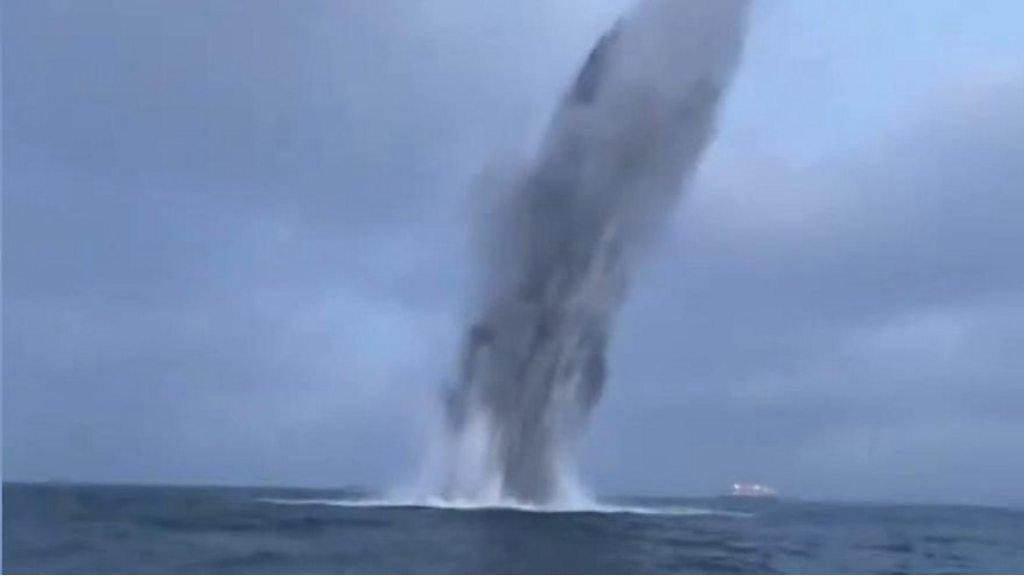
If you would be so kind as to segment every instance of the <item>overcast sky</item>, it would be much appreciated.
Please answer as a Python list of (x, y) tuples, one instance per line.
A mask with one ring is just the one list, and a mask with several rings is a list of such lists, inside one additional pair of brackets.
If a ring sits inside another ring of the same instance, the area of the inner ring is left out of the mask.
[[(7, 1), (3, 5), (3, 473), (9, 479), (256, 484), (399, 486), (414, 479), (437, 413), (437, 390), (451, 380), (472, 289), (471, 186), (483, 168), (529, 151), (593, 42), (629, 4), (630, 0), (313, 2)], [(599, 493), (717, 494), (734, 481), (759, 481), (804, 498), (1024, 503), (1024, 85), (1024, 3), (984, 1), (834, 2), (775, 0), (754, 5), (742, 66), (722, 111), (720, 130), (661, 245), (634, 280), (613, 341), (608, 388), (583, 446), (583, 480)]]

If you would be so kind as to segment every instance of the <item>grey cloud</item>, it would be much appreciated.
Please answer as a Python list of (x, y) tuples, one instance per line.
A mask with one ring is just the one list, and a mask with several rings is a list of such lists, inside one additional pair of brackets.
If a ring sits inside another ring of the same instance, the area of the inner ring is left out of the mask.
[[(587, 454), (606, 489), (646, 482), (648, 489), (671, 492), (679, 484), (711, 493), (731, 481), (754, 477), (807, 496), (938, 499), (969, 501), (1012, 500), (1024, 469), (1004, 458), (1023, 435), (1024, 396), (1018, 384), (1024, 368), (1016, 352), (1024, 343), (1019, 324), (1024, 303), (1024, 274), (1015, 253), (1022, 240), (1020, 181), (1024, 119), (1014, 102), (1022, 84), (1018, 78), (972, 102), (935, 105), (917, 128), (895, 135), (858, 154), (801, 169), (772, 166), (748, 173), (764, 159), (720, 156), (712, 160), (684, 210), (674, 249), (663, 252), (634, 289), (637, 297), (617, 337), (610, 397)], [(657, 448), (672, 463), (645, 470), (654, 438), (673, 438)], [(621, 446), (614, 464), (599, 461), (607, 443)], [(648, 446), (635, 454), (629, 447)]]
[[(552, 101), (562, 88), (559, 67), (570, 70), (617, 8), (610, 1), (565, 35), (559, 25), (580, 6), (529, 7), (496, 13), (472, 1), (444, 7), (429, 2), (351, 3), (306, 2), (285, 9), (273, 2), (199, 4), (144, 2), (13, 2), (5, 5), (4, 32), (4, 324), (5, 468), (11, 477), (110, 480), (255, 482), (322, 484), (387, 482), (416, 459), (414, 443), (437, 385), (447, 377), (461, 315), (464, 190), (496, 142), (527, 139), (546, 119), (533, 103)], [(558, 46), (551, 66), (524, 71), (521, 63), (544, 56)]]

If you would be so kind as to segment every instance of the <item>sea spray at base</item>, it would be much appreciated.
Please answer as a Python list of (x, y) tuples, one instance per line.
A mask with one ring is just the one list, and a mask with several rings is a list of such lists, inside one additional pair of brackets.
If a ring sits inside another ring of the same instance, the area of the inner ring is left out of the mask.
[(740, 518), (749, 518), (754, 514), (730, 510), (671, 505), (648, 506), (617, 504), (600, 504), (593, 502), (570, 505), (557, 504), (549, 505), (528, 504), (512, 501), (497, 503), (485, 503), (473, 501), (456, 501), (436, 497), (432, 498), (404, 500), (400, 499), (348, 498), (336, 499), (314, 498), (258, 498), (262, 503), (286, 506), (322, 506), (346, 508), (368, 508), (427, 509), (457, 511), (502, 511), (545, 514), (601, 514), (659, 516), (696, 516), (713, 515)]
[(745, 5), (744, 0), (647, 0), (621, 19), (596, 45), (555, 114), (542, 145), (529, 167), (509, 180), (480, 191), (492, 202), (481, 247), (482, 308), (466, 337), (459, 379), (446, 398), (445, 462), (437, 493), (446, 501), (539, 504), (585, 501), (573, 472), (573, 446), (600, 397), (607, 372), (605, 355), (632, 265), (664, 224), (712, 135), (716, 111), (740, 53)]

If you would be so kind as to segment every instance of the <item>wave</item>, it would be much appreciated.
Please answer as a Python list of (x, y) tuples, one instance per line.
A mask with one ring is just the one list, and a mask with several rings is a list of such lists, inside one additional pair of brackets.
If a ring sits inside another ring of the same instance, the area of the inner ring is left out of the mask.
[(472, 501), (448, 500), (437, 498), (413, 499), (350, 499), (300, 498), (258, 498), (259, 501), (270, 504), (293, 506), (321, 506), (358, 508), (430, 509), (456, 511), (508, 511), (547, 514), (598, 514), (621, 515), (674, 516), (724, 516), (741, 518), (752, 517), (753, 514), (735, 511), (684, 506), (643, 506), (599, 503), (593, 502), (583, 504), (561, 505), (557, 504), (543, 505), (527, 504), (514, 501), (482, 502)]

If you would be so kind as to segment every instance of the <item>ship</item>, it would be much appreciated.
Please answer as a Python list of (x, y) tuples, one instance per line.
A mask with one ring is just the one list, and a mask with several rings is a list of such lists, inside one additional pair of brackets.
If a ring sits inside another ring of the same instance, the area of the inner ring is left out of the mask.
[(732, 498), (755, 499), (767, 499), (772, 500), (777, 498), (777, 492), (772, 488), (762, 484), (750, 483), (735, 483), (731, 485), (731, 490), (727, 497)]

